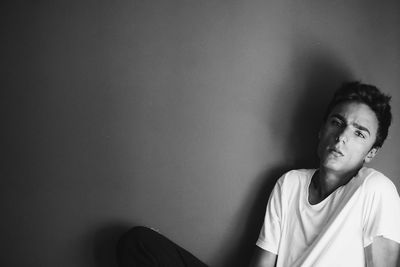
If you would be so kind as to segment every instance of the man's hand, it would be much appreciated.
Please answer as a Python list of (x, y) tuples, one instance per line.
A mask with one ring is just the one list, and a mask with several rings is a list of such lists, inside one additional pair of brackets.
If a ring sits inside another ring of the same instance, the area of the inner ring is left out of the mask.
[(397, 243), (389, 239), (379, 236), (375, 237), (372, 244), (365, 248), (365, 253), (366, 257), (367, 267), (396, 267), (399, 255), (400, 249), (400, 244)]
[(262, 249), (257, 246), (256, 245), (256, 249), (251, 261), (250, 266), (251, 267), (274, 267), (276, 262), (277, 256), (277, 255), (270, 252)]

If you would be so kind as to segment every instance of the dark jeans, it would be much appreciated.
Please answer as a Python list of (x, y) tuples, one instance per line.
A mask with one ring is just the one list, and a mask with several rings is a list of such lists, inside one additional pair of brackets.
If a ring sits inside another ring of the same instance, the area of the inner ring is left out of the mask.
[(190, 253), (155, 231), (149, 228), (138, 226), (140, 227), (135, 227), (130, 230), (121, 237), (117, 245), (117, 260), (120, 267), (151, 267), (155, 266), (160, 267), (207, 267), (207, 265), (202, 262)]

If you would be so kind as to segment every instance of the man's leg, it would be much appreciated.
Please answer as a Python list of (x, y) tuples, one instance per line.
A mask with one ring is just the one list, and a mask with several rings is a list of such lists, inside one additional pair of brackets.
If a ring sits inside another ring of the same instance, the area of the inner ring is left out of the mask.
[(145, 227), (134, 227), (122, 236), (117, 245), (117, 260), (120, 267), (149, 267), (153, 266), (178, 267), (207, 267), (206, 265), (190, 253), (155, 231)]

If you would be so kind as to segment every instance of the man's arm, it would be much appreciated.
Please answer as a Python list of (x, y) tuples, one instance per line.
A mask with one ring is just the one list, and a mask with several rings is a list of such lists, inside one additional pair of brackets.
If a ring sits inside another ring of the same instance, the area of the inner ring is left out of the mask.
[(276, 262), (277, 256), (277, 255), (270, 252), (262, 249), (257, 246), (256, 247), (256, 248), (249, 267), (274, 267)]
[(397, 265), (400, 249), (400, 244), (393, 241), (383, 237), (379, 236), (374, 238), (372, 244), (365, 248), (367, 267), (396, 267)]

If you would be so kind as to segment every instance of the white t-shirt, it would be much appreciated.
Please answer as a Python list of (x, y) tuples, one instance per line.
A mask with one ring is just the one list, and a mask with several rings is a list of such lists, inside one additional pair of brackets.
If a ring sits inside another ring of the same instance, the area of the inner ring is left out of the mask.
[(316, 170), (293, 170), (283, 175), (277, 182), (272, 192), (267, 206), (264, 224), (256, 244), (261, 248), (278, 255), (277, 262), (277, 267), (308, 266), (336, 267), (340, 266), (365, 267), (364, 248), (372, 243), (374, 237), (382, 236), (400, 244), (400, 199), (395, 186), (391, 181), (381, 173), (371, 168), (364, 167), (345, 185), (340, 187), (318, 204), (311, 205), (308, 200), (308, 191), (311, 179)]

